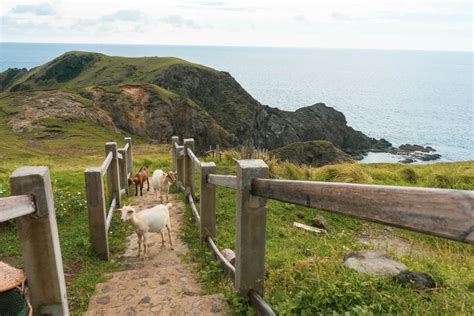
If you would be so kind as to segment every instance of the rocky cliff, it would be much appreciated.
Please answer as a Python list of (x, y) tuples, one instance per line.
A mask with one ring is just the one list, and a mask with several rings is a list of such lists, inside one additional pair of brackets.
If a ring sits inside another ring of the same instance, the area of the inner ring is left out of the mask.
[(0, 74), (1, 110), (6, 114), (9, 126), (16, 131), (45, 128), (44, 119), (90, 120), (114, 130), (123, 130), (133, 134), (145, 136), (160, 142), (168, 142), (172, 135), (195, 138), (198, 148), (203, 149), (216, 144), (226, 147), (242, 144), (270, 149), (277, 148), (295, 142), (317, 140), (327, 140), (349, 153), (363, 152), (371, 150), (386, 150), (391, 146), (388, 142), (371, 138), (349, 127), (342, 113), (321, 103), (290, 112), (262, 105), (243, 89), (230, 74), (175, 58), (160, 58), (156, 57), (136, 58), (112, 57), (96, 53), (78, 52), (69, 52), (46, 64), (27, 71), (23, 69), (10, 69)]

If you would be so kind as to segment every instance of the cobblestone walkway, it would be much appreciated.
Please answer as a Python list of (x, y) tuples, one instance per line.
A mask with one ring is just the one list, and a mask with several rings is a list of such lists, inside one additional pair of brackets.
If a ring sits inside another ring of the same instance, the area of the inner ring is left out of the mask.
[[(110, 273), (108, 282), (98, 284), (96, 294), (90, 299), (88, 310), (85, 315), (204, 315), (229, 315), (229, 308), (222, 294), (203, 295), (201, 287), (193, 275), (192, 270), (193, 266), (182, 262), (180, 256), (187, 251), (187, 245), (180, 240), (178, 236), (183, 217), (184, 203), (175, 199), (174, 195), (170, 195), (170, 202), (174, 205), (171, 214), (172, 237), (174, 250), (170, 250), (168, 237), (165, 231), (166, 248), (161, 248), (161, 238), (159, 233), (148, 233), (148, 259), (137, 258), (137, 238), (135, 233), (129, 237), (127, 250), (119, 260), (122, 262), (122, 271)], [(140, 210), (153, 206), (157, 204), (153, 193), (144, 191), (144, 197), (134, 197), (132, 203)]]

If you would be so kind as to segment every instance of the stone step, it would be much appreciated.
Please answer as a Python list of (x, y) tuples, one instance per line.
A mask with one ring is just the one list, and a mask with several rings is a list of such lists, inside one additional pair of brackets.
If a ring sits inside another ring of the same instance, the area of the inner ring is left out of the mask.
[(119, 271), (123, 271), (138, 270), (152, 268), (159, 268), (170, 266), (175, 266), (183, 263), (179, 256), (174, 256), (168, 255), (170, 256), (165, 256), (157, 257), (153, 258), (149, 257), (145, 259), (142, 257), (123, 257), (120, 259), (121, 266)]
[(84, 314), (87, 316), (100, 315), (102, 316), (117, 315), (137, 316), (142, 315), (174, 315), (178, 316), (185, 315), (224, 315), (229, 314), (229, 310), (223, 294), (212, 294), (214, 295), (194, 296), (172, 297), (164, 295), (147, 295), (143, 297), (138, 296), (125, 305), (113, 307), (111, 306), (103, 306), (90, 309)]
[(120, 281), (141, 279), (146, 278), (157, 278), (163, 276), (171, 275), (188, 274), (192, 274), (192, 269), (196, 267), (196, 264), (189, 264), (177, 263), (173, 265), (162, 264), (161, 262), (157, 261), (149, 264), (145, 264), (144, 269), (136, 269), (126, 270), (117, 272), (107, 273), (108, 280), (107, 282), (115, 281), (116, 280)]
[(170, 276), (165, 274), (156, 276), (150, 276), (145, 273), (139, 273), (130, 279), (126, 277), (123, 281), (119, 278), (105, 283), (97, 284), (97, 295), (92, 298), (89, 303), (89, 310), (101, 308), (114, 308), (122, 306), (135, 306), (149, 297), (161, 296), (171, 298), (180, 298), (190, 296), (202, 296), (200, 284), (192, 278), (189, 277), (189, 273), (176, 272)]

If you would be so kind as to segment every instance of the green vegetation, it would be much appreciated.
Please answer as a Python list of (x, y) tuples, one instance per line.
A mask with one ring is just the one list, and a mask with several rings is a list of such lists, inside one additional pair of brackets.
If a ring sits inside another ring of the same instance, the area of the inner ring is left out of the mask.
[[(322, 211), (268, 200), (265, 299), (279, 314), (298, 314), (305, 315), (328, 314), (433, 314), (437, 315), (450, 314), (468, 315), (474, 313), (474, 248), (469, 245), (366, 222)], [(272, 168), (271, 177), (310, 180), (434, 187), (474, 190), (474, 162), (465, 162), (407, 166), (399, 164), (345, 164), (326, 166), (321, 168), (299, 167), (290, 163), (278, 163), (272, 160), (266, 160)], [(378, 278), (358, 274), (342, 266), (342, 258), (346, 253), (365, 249), (379, 249), (407, 265), (410, 270), (427, 272), (433, 276), (438, 286), (435, 290), (418, 292), (398, 285), (392, 278)], [(183, 235), (191, 249), (189, 260), (197, 262), (199, 274), (208, 293), (224, 292), (236, 314), (252, 314), (245, 301), (232, 293), (232, 285), (223, 274), (207, 247), (198, 241), (198, 230), (188, 209)], [(220, 249), (228, 248), (235, 249), (235, 194), (231, 189), (219, 188), (217, 192), (217, 223), (218, 233), (215, 239)], [(295, 221), (311, 225), (311, 220), (317, 215), (322, 215), (331, 227), (327, 235), (320, 235), (307, 232), (292, 226)], [(234, 173), (235, 167), (231, 159), (217, 162), (219, 173)], [(360, 238), (368, 233), (373, 239), (368, 245)], [(235, 151), (222, 155), (236, 157)]]
[(310, 141), (306, 142), (300, 142), (292, 143), (283, 147), (281, 147), (271, 151), (270, 154), (283, 161), (287, 160), (297, 164), (304, 164), (316, 166), (320, 166), (330, 164), (347, 162), (351, 162), (350, 156), (345, 153), (330, 142), (328, 141)]

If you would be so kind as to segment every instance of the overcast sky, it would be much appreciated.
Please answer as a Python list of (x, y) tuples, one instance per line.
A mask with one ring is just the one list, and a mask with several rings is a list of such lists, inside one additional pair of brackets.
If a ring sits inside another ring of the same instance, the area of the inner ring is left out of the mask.
[(473, 6), (471, 1), (443, 0), (410, 0), (404, 1), (382, 0), (333, 0), (247, 1), (205, 0), (199, 1), (123, 0), (85, 0), (21, 1), (1, 0), (1, 42), (111, 43), (138, 44), (215, 45), (248, 46), (313, 47), (442, 50), (455, 50), (472, 51), (473, 31)]

